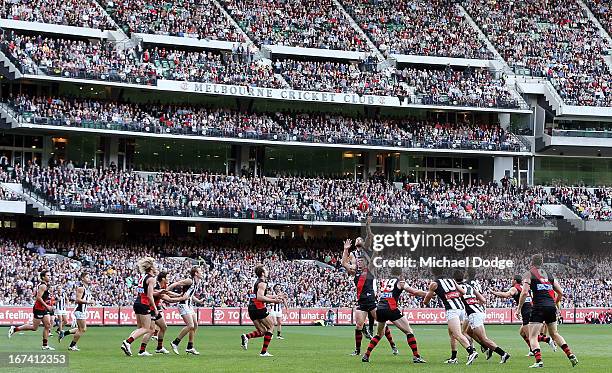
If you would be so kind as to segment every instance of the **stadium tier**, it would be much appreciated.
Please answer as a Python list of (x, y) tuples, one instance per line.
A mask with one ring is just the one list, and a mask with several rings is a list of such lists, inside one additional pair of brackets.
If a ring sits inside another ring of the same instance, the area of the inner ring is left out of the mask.
[[(499, 355), (500, 372), (523, 372), (525, 367), (555, 369), (580, 364), (584, 372), (604, 372), (612, 362), (608, 329), (587, 324), (612, 324), (612, 46), (609, 0), (528, 0), (516, 2), (489, 0), (122, 0), (4, 0), (0, 12), (0, 329), (11, 341), (0, 343), (0, 366), (19, 352), (40, 349), (42, 356), (70, 357), (62, 369), (80, 372), (146, 369), (158, 371), (330, 372), (358, 370), (371, 361), (371, 368), (389, 370), (406, 361), (426, 365), (428, 372), (446, 372), (449, 364), (467, 364), (489, 372), (491, 355)], [(382, 339), (389, 356), (374, 348)]]

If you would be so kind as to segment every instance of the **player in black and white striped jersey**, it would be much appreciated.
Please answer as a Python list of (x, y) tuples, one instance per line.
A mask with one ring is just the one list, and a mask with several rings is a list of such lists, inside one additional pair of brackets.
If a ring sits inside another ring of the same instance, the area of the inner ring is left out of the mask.
[(283, 299), (283, 303), (270, 303), (270, 314), (274, 320), (277, 334), (277, 339), (282, 340), (285, 338), (282, 335), (282, 329), (283, 309), (286, 305), (286, 295), (283, 293), (279, 284), (275, 284), (273, 287), (273, 294), (278, 296)]
[(184, 321), (186, 326), (182, 328), (178, 335), (170, 345), (175, 354), (179, 354), (178, 348), (183, 336), (188, 335), (188, 342), (185, 352), (189, 354), (197, 355), (201, 354), (194, 348), (194, 340), (198, 327), (197, 316), (192, 303), (203, 303), (203, 300), (198, 299), (195, 295), (199, 290), (199, 287), (203, 277), (202, 269), (198, 265), (191, 268), (189, 277), (174, 283), (168, 286), (167, 290), (182, 294), (179, 298), (177, 306), (180, 314)]
[(459, 286), (464, 287), (465, 293), (462, 297), (465, 306), (467, 317), (467, 322), (464, 326), (464, 334), (469, 336), (486, 349), (487, 360), (491, 358), (493, 352), (499, 354), (501, 358), (500, 364), (506, 363), (511, 356), (498, 346), (494, 341), (487, 337), (484, 324), (486, 317), (486, 313), (484, 305), (486, 301), (481, 292), (481, 286), (475, 278), (475, 269), (471, 266), (467, 272), (467, 281), (459, 282)]
[(457, 364), (456, 353), (458, 352), (453, 348), (453, 340), (457, 341), (465, 348), (468, 353), (468, 357), (466, 365), (471, 365), (478, 356), (478, 354), (470, 344), (469, 340), (462, 332), (461, 323), (465, 317), (465, 305), (462, 298), (466, 291), (457, 283), (463, 280), (463, 271), (457, 270), (453, 272), (453, 278), (444, 278), (441, 268), (433, 267), (432, 272), (436, 279), (430, 283), (429, 288), (424, 300), (426, 306), (436, 294), (445, 306), (449, 335), (451, 339), (452, 356), (446, 362), (450, 364)]
[(74, 318), (76, 322), (76, 327), (67, 331), (60, 331), (58, 338), (59, 342), (65, 337), (72, 334), (74, 336), (68, 349), (72, 351), (79, 351), (77, 344), (81, 336), (86, 332), (87, 328), (86, 322), (87, 318), (87, 310), (89, 305), (94, 304), (93, 296), (89, 288), (91, 281), (88, 272), (83, 272), (80, 276), (80, 283), (76, 290), (76, 300), (75, 298), (76, 306), (74, 312)]
[(68, 303), (68, 295), (66, 290), (61, 286), (57, 286), (55, 293), (56, 294), (55, 301), (55, 309), (54, 313), (57, 319), (57, 328), (58, 338), (61, 333), (65, 325), (68, 325), (68, 309), (67, 311)]

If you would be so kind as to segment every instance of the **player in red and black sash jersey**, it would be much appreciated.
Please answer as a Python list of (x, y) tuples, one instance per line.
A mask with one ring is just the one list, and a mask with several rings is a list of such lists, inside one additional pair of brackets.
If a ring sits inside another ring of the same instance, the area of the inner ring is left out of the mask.
[(541, 368), (543, 365), (539, 343), (538, 336), (540, 332), (542, 321), (546, 324), (549, 335), (563, 350), (573, 366), (577, 365), (578, 361), (576, 357), (571, 351), (563, 337), (558, 333), (557, 326), (557, 310), (562, 298), (563, 292), (558, 282), (552, 275), (542, 268), (543, 264), (543, 257), (540, 253), (532, 256), (531, 267), (523, 276), (523, 285), (516, 313), (516, 317), (521, 317), (521, 311), (529, 295), (529, 290), (531, 290), (532, 298), (532, 309), (530, 317), (529, 330), (530, 345), (535, 356), (536, 361), (530, 368)]
[[(432, 272), (436, 279), (430, 283), (429, 288), (424, 300), (426, 306), (436, 294), (445, 306), (449, 335), (451, 338), (451, 347), (453, 339), (457, 341), (465, 348), (468, 353), (468, 357), (466, 365), (471, 365), (478, 356), (478, 354), (470, 344), (469, 340), (462, 332), (461, 322), (466, 319), (465, 308), (462, 297), (465, 293), (464, 289), (457, 284), (463, 280), (463, 271), (459, 270), (455, 270), (453, 274), (453, 278), (443, 278), (442, 268), (433, 267)], [(446, 363), (457, 363), (456, 355), (457, 351), (453, 349), (451, 357)]]
[(378, 328), (377, 335), (373, 336), (369, 344), (366, 352), (362, 357), (362, 362), (369, 362), (370, 354), (382, 337), (388, 330), (387, 321), (391, 322), (406, 335), (407, 341), (413, 353), (413, 363), (427, 363), (421, 357), (418, 351), (417, 342), (412, 329), (408, 321), (404, 316), (399, 307), (399, 300), (403, 291), (407, 291), (409, 294), (423, 297), (427, 294), (424, 291), (413, 289), (406, 284), (402, 274), (401, 268), (396, 267), (391, 270), (391, 274), (394, 278), (384, 280), (382, 285), (380, 297), (376, 311), (376, 319), (378, 322)]
[(53, 305), (53, 301), (49, 291), (50, 287), (49, 283), (51, 278), (50, 271), (44, 270), (39, 273), (40, 282), (36, 294), (35, 303), (33, 307), (33, 319), (32, 324), (27, 324), (19, 326), (11, 326), (9, 329), (8, 336), (10, 339), (15, 332), (28, 331), (37, 331), (41, 323), (43, 323), (42, 350), (54, 350), (54, 348), (48, 345), (48, 340), (52, 324), (51, 318), (54, 309)]
[(137, 321), (137, 329), (133, 331), (127, 340), (122, 341), (121, 348), (127, 356), (132, 356), (131, 344), (136, 338), (143, 337), (139, 353), (140, 356), (150, 356), (151, 354), (146, 351), (146, 345), (152, 334), (151, 329), (152, 317), (157, 317), (159, 311), (155, 305), (154, 294), (154, 289), (156, 282), (155, 274), (157, 272), (155, 260), (150, 257), (145, 257), (138, 261), (138, 266), (141, 276), (137, 288), (137, 295), (133, 307)]
[(161, 304), (162, 300), (168, 303), (175, 303), (180, 301), (180, 294), (171, 292), (167, 290), (168, 286), (167, 272), (163, 271), (157, 275), (156, 284), (154, 288), (154, 302), (159, 312), (157, 316), (152, 315), (151, 329), (152, 337), (157, 339), (157, 346), (154, 352), (161, 354), (167, 354), (170, 352), (163, 347), (163, 339), (167, 329), (167, 325), (163, 316), (163, 305)]
[[(529, 348), (529, 352), (528, 356), (533, 356), (529, 339), (529, 327), (532, 305), (531, 292), (529, 292), (520, 311), (521, 315), (522, 324), (519, 330), (519, 333)], [(498, 291), (491, 292), (496, 296), (503, 298), (512, 298), (518, 307), (521, 293), (523, 288), (521, 275), (515, 275), (512, 281), (512, 286), (509, 290), (504, 292)], [(556, 351), (557, 347), (553, 339), (547, 336), (541, 332), (538, 337), (538, 340), (549, 344), (554, 351)], [(543, 329), (546, 329), (543, 323)]]
[(248, 315), (257, 329), (249, 333), (241, 335), (241, 345), (243, 349), (247, 350), (249, 339), (253, 338), (264, 337), (263, 346), (259, 356), (265, 357), (269, 357), (273, 356), (267, 350), (273, 335), (274, 321), (272, 317), (267, 311), (266, 303), (281, 303), (286, 300), (281, 296), (267, 294), (267, 282), (269, 274), (268, 270), (262, 265), (258, 265), (254, 268), (257, 279), (252, 290), (249, 294)]
[[(359, 236), (355, 241), (355, 250), (349, 253), (352, 243), (351, 239), (345, 240), (342, 259), (341, 263), (350, 276), (354, 276), (354, 282), (356, 286), (357, 303), (357, 307), (355, 311), (356, 326), (355, 331), (355, 349), (351, 356), (359, 356), (361, 353), (361, 344), (363, 337), (363, 331), (366, 318), (371, 318), (371, 326), (376, 317), (376, 310), (377, 302), (375, 294), (374, 283), (375, 279), (370, 267), (372, 262), (368, 252), (372, 245), (373, 234), (371, 230), (371, 217), (367, 217), (366, 224), (367, 235), (365, 240)], [(385, 335), (391, 346), (393, 354), (397, 355), (398, 351), (393, 340), (390, 330), (386, 328)]]

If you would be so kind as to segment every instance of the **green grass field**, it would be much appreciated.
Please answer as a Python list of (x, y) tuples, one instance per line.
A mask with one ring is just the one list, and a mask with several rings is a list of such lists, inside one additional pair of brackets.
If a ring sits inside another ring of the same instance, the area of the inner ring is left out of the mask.
[[(500, 365), (497, 354), (488, 361), (481, 355), (472, 366), (465, 367), (466, 354), (464, 350), (458, 351), (461, 364), (452, 366), (442, 364), (449, 354), (448, 338), (445, 326), (414, 326), (421, 354), (429, 363), (424, 365), (412, 365), (410, 350), (404, 338), (397, 329), (393, 328), (393, 334), (400, 351), (400, 356), (392, 356), (387, 340), (383, 339), (372, 355), (370, 364), (361, 363), (360, 358), (349, 356), (354, 344), (352, 327), (284, 327), (285, 340), (273, 339), (269, 351), (275, 356), (271, 358), (258, 357), (262, 338), (251, 340), (248, 352), (240, 349), (240, 333), (252, 331), (251, 327), (200, 327), (196, 341), (196, 348), (201, 352), (200, 356), (186, 355), (184, 351), (186, 340), (182, 342), (181, 355), (156, 355), (149, 357), (126, 357), (120, 349), (120, 343), (132, 330), (127, 327), (91, 327), (78, 345), (82, 351), (69, 353), (69, 372), (117, 372), (126, 373), (147, 371), (160, 372), (363, 372), (378, 369), (393, 372), (403, 369), (419, 372), (523, 372), (534, 360), (525, 356), (527, 348), (517, 333), (517, 326), (488, 326), (488, 334), (513, 356), (506, 365)], [(561, 349), (554, 354), (547, 344), (542, 346), (545, 369), (556, 372), (612, 372), (612, 330), (611, 326), (564, 325), (560, 329), (579, 359), (579, 366), (573, 369)], [(40, 331), (35, 333), (17, 334), (9, 341), (6, 337), (7, 328), (0, 328), (0, 352), (19, 352), (40, 351)], [(12, 369), (0, 365), (0, 371), (37, 372), (51, 372), (53, 369), (36, 369), (30, 368)], [(69, 341), (65, 340), (60, 345), (54, 336), (49, 344), (66, 353)], [(164, 341), (166, 348), (177, 333), (179, 327), (171, 327)], [(147, 349), (152, 353), (155, 346), (152, 340)], [(138, 341), (133, 344), (132, 351), (138, 351)], [(368, 346), (364, 339), (362, 351)], [(54, 371), (67, 371), (63, 368)]]

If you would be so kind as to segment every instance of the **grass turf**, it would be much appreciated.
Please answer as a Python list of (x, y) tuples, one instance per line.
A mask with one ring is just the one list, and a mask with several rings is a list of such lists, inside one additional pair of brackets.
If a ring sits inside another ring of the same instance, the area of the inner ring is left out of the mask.
[[(199, 327), (195, 345), (201, 356), (185, 355), (186, 338), (181, 344), (181, 355), (156, 355), (149, 357), (125, 356), (120, 349), (121, 340), (127, 337), (132, 329), (128, 327), (91, 327), (79, 343), (81, 351), (69, 353), (69, 372), (128, 372), (142, 371), (167, 372), (364, 372), (372, 369), (390, 371), (405, 369), (416, 372), (525, 372), (527, 367), (533, 363), (533, 358), (526, 357), (527, 348), (517, 332), (518, 326), (487, 326), (488, 335), (513, 356), (507, 364), (500, 366), (498, 354), (487, 362), (482, 353), (472, 366), (465, 367), (466, 353), (462, 348), (458, 354), (461, 364), (452, 366), (442, 364), (449, 355), (448, 338), (445, 326), (414, 326), (421, 354), (429, 364), (413, 365), (411, 361), (411, 352), (404, 337), (397, 328), (392, 328), (393, 335), (400, 351), (400, 356), (393, 356), (385, 337), (373, 352), (370, 364), (362, 363), (359, 357), (348, 356), (354, 347), (353, 327), (285, 327), (283, 333), (286, 340), (272, 340), (269, 350), (275, 357), (263, 358), (258, 356), (263, 339), (251, 339), (248, 352), (240, 348), (240, 334), (251, 331), (253, 327)], [(546, 343), (541, 346), (546, 370), (558, 372), (612, 372), (612, 328), (608, 326), (564, 325), (560, 330), (579, 360), (579, 366), (573, 369), (561, 349), (554, 354)], [(10, 341), (6, 337), (7, 328), (0, 328), (0, 353), (13, 352), (40, 352), (40, 331), (14, 335)], [(67, 371), (64, 369), (37, 369), (31, 368), (11, 369), (5, 364), (0, 371), (37, 372)], [(57, 348), (57, 352), (66, 352), (71, 338), (67, 337), (60, 345), (54, 335), (50, 340), (50, 345)], [(170, 343), (177, 333), (180, 327), (170, 327), (164, 341), (165, 347), (170, 351)], [(155, 341), (150, 341), (147, 351), (154, 353)], [(134, 341), (132, 348), (134, 354), (138, 349), (141, 341)], [(368, 341), (364, 338), (361, 351), (366, 351)]]

